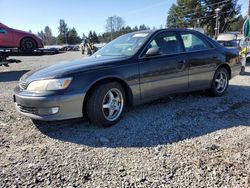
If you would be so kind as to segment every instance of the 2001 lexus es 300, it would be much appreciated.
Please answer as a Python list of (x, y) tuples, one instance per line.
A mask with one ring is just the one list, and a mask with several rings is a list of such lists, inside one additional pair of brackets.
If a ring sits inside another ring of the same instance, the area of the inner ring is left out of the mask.
[(222, 96), (226, 91), (228, 86), (229, 80), (240, 72), (240, 60), (237, 52), (227, 49), (208, 37), (196, 31), (181, 29), (165, 29), (154, 31), (144, 31), (127, 34), (120, 37), (111, 42), (90, 57), (70, 62), (57, 64), (28, 73), (21, 77), (19, 85), (14, 89), (14, 100), (18, 111), (23, 114), (33, 119), (49, 121), (54, 120), (61, 120), (81, 117), (86, 114), (88, 118), (92, 123), (105, 126), (111, 126), (119, 121), (126, 105), (135, 105), (163, 97), (170, 94), (198, 90), (209, 90), (213, 96)]

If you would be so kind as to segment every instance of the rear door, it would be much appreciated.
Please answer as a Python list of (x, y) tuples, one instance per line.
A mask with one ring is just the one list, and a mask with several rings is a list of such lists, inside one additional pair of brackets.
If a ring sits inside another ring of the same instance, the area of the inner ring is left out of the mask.
[[(188, 90), (188, 68), (186, 62), (186, 55), (183, 53), (184, 51), (181, 39), (179, 34), (175, 32), (168, 32), (162, 32), (157, 35), (151, 40), (146, 48), (143, 53), (141, 58), (139, 60), (140, 82), (141, 93), (141, 97), (142, 101), (147, 101), (153, 99), (155, 99), (168, 94)], [(147, 50), (152, 47), (156, 47), (160, 49), (160, 54), (155, 56), (149, 57), (145, 56)]]
[(217, 52), (215, 47), (208, 41), (204, 38), (198, 34), (191, 32), (181, 32), (180, 34), (183, 41), (184, 46), (186, 54), (188, 55), (187, 63), (189, 67), (189, 88), (190, 90), (201, 89), (205, 89), (210, 87), (217, 65), (220, 61), (221, 56), (219, 52)]

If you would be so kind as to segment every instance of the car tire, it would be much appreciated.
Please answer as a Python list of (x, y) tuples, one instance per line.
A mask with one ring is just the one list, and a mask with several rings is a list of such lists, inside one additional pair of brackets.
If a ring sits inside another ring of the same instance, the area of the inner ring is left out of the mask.
[(24, 38), (21, 42), (21, 50), (25, 52), (30, 52), (34, 51), (37, 47), (36, 42), (35, 43), (34, 39), (30, 38)]
[(86, 108), (87, 112), (87, 115), (91, 123), (95, 124), (96, 125), (105, 127), (109, 127), (119, 122), (122, 116), (126, 102), (124, 89), (123, 88), (118, 82), (108, 82), (110, 83), (100, 84), (96, 87), (87, 100), (87, 104)]
[(223, 67), (220, 67), (216, 72), (213, 79), (211, 88), (210, 89), (210, 94), (215, 97), (220, 97), (224, 95), (227, 90), (229, 83), (229, 74), (228, 70)]

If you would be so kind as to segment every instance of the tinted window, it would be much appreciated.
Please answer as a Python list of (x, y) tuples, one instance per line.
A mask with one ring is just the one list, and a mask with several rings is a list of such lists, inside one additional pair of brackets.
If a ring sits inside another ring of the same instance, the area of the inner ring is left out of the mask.
[(159, 48), (160, 50), (161, 55), (169, 55), (178, 53), (183, 52), (182, 46), (175, 33), (163, 33), (165, 34), (160, 34), (158, 35), (153, 39), (148, 47), (148, 49), (153, 47), (154, 48)]
[(0, 33), (6, 33), (7, 31), (3, 29), (0, 28)]
[(183, 40), (184, 46), (187, 52), (191, 52), (195, 51), (204, 50), (211, 48), (206, 41), (199, 37), (193, 34), (189, 33), (183, 33), (185, 34), (181, 34), (181, 36)]

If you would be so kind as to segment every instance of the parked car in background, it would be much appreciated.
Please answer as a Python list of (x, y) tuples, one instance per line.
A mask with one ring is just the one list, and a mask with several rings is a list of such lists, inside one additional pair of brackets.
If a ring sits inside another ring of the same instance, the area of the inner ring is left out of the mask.
[(15, 29), (10, 28), (5, 25), (1, 23), (0, 24), (0, 48), (17, 48), (23, 51), (28, 52), (34, 51), (35, 49), (42, 48), (44, 47), (42, 39), (41, 39), (36, 35), (29, 32), (27, 32)]
[(79, 45), (66, 45), (62, 46), (59, 50), (60, 51), (79, 51), (80, 49), (79, 50)]
[(240, 51), (241, 51), (240, 41), (242, 40), (243, 36), (238, 32), (230, 32), (228, 33), (223, 33), (218, 36), (217, 41), (222, 45), (228, 48), (234, 49), (232, 48), (234, 48)]
[(241, 66), (239, 55), (224, 47), (198, 31), (179, 29), (163, 29), (155, 31), (142, 31), (124, 35), (110, 42), (90, 57), (75, 61), (52, 65), (52, 66), (26, 73), (20, 80), (19, 84), (14, 91), (14, 100), (17, 110), (21, 113), (33, 119), (49, 121), (76, 118), (86, 115), (92, 123), (99, 125), (108, 126), (114, 125), (121, 119), (125, 106), (141, 104), (153, 100), (161, 98), (167, 95), (198, 90), (207, 90), (214, 96), (221, 96), (226, 92), (230, 79), (239, 74)]

